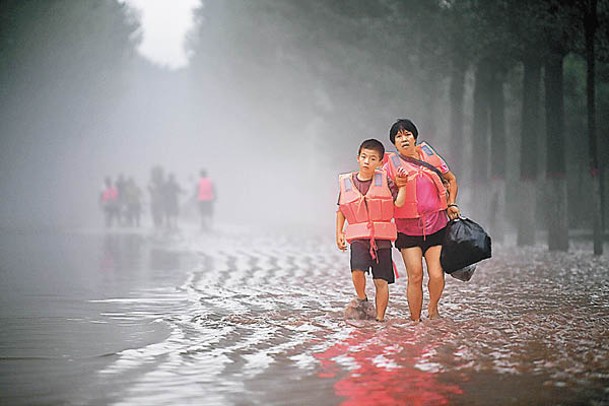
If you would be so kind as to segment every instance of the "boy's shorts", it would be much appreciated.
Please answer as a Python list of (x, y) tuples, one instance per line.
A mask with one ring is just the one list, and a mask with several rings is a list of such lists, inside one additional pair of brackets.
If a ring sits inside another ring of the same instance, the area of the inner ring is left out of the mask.
[(376, 251), (377, 259), (372, 259), (370, 252), (370, 242), (367, 240), (353, 240), (350, 245), (350, 257), (351, 271), (356, 270), (360, 270), (368, 273), (370, 268), (372, 268), (373, 279), (381, 279), (387, 281), (388, 284), (394, 283), (395, 279), (392, 259), (391, 244), (382, 244), (386, 241), (377, 241), (378, 250)]
[(398, 232), (398, 237), (394, 244), (396, 248), (400, 250), (405, 248), (420, 247), (423, 254), (430, 248), (434, 246), (442, 245), (446, 228), (446, 226), (440, 230), (432, 234), (425, 236), (425, 238), (422, 236), (412, 236), (408, 235)]

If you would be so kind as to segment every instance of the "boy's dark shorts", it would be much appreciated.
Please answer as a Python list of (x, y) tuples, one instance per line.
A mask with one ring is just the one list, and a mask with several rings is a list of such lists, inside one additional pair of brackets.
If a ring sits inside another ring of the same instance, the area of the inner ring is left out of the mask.
[(356, 270), (360, 270), (368, 273), (370, 268), (372, 268), (373, 279), (381, 279), (387, 281), (388, 284), (394, 283), (395, 279), (392, 258), (391, 245), (389, 241), (376, 241), (378, 249), (376, 253), (378, 262), (370, 256), (370, 244), (368, 240), (353, 240), (350, 245), (350, 257), (351, 271)]
[(398, 237), (394, 244), (395, 247), (400, 250), (405, 248), (420, 247), (423, 254), (430, 248), (434, 246), (442, 245), (446, 228), (446, 226), (440, 230), (432, 234), (425, 236), (425, 238), (422, 236), (414, 236), (406, 235), (402, 233), (398, 232)]

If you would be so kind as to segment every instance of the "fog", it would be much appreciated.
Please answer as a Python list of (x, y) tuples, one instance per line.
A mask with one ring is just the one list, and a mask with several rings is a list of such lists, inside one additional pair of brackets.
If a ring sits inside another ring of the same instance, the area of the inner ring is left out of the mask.
[[(366, 138), (379, 138), (389, 150), (388, 128), (396, 118), (410, 117), (419, 127), (420, 136), (445, 156), (460, 181), (461, 201), (467, 202), (474, 188), (470, 181), (473, 168), (450, 161), (458, 153), (461, 162), (471, 161), (471, 143), (467, 137), (455, 148), (450, 142), (449, 62), (434, 55), (430, 33), (409, 30), (392, 2), (339, 2), (332, 6), (323, 2), (208, 0), (195, 10), (195, 26), (184, 38), (185, 59), (174, 65), (156, 62), (142, 55), (143, 34), (140, 14), (126, 3), (113, 1), (3, 2), (2, 27), (0, 141), (0, 226), (8, 228), (35, 227), (99, 227), (103, 224), (98, 198), (104, 176), (132, 176), (144, 191), (145, 206), (150, 200), (146, 190), (152, 166), (159, 165), (174, 175), (185, 191), (181, 199), (184, 205), (193, 192), (199, 169), (206, 168), (218, 188), (217, 221), (231, 224), (334, 225), (338, 173), (356, 169), (355, 157), (359, 143)], [(507, 134), (518, 132), (518, 86), (505, 88)], [(471, 70), (465, 77), (463, 129), (467, 135), (471, 129), (473, 78)], [(507, 180), (518, 178), (518, 137), (507, 137)], [(517, 69), (506, 80), (516, 84), (522, 72)], [(143, 221), (149, 224), (149, 211), (145, 208)]]
[[(358, 113), (368, 108), (365, 100), (357, 100), (365, 83), (352, 82), (354, 95), (346, 93), (334, 101), (331, 94), (336, 90), (313, 78), (309, 67), (298, 66), (316, 50), (303, 48), (290, 55), (289, 48), (312, 45), (299, 43), (298, 35), (290, 34), (290, 25), (256, 11), (253, 18), (269, 18), (269, 22), (254, 21), (237, 29), (225, 21), (236, 17), (247, 22), (247, 2), (229, 6), (213, 1), (199, 10), (196, 30), (190, 33), (190, 46), (195, 54), (189, 66), (176, 70), (150, 62), (134, 51), (141, 39), (137, 16), (125, 5), (58, 2), (27, 7), (13, 5), (8, 15), (16, 21), (5, 33), (2, 85), (3, 99), (1, 133), (1, 189), (0, 224), (5, 227), (44, 226), (93, 227), (103, 224), (97, 201), (104, 177), (133, 176), (140, 187), (146, 188), (152, 166), (161, 165), (167, 173), (174, 173), (188, 195), (193, 193), (199, 170), (205, 167), (217, 185), (217, 221), (241, 223), (251, 221), (278, 224), (331, 223), (336, 201), (336, 176), (339, 170), (354, 170), (358, 142), (369, 137), (385, 138), (391, 120), (407, 113), (405, 108), (376, 105), (376, 123), (370, 124)], [(112, 26), (125, 25), (123, 37), (115, 33), (108, 38)]]

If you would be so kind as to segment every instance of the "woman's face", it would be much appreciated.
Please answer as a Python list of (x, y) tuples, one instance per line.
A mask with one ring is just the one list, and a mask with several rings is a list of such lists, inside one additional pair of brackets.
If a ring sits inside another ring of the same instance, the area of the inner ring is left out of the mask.
[(416, 149), (416, 141), (414, 137), (413, 133), (407, 130), (399, 130), (396, 135), (394, 144), (397, 148), (398, 152), (404, 155), (414, 152)]

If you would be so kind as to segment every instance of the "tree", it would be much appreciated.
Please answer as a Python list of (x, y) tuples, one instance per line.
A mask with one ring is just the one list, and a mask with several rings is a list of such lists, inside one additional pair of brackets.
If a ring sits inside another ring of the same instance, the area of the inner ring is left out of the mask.
[(539, 140), (541, 136), (541, 98), (542, 60), (544, 56), (544, 48), (542, 40), (543, 28), (540, 23), (543, 8), (543, 4), (525, 1), (511, 1), (509, 12), (513, 17), (514, 24), (510, 27), (512, 31), (516, 42), (519, 46), (517, 53), (523, 69), (522, 86), (522, 101), (520, 113), (520, 155), (518, 197), (517, 246), (535, 245), (538, 220), (536, 215), (537, 197), (539, 186), (539, 169), (540, 161)]
[(589, 152), (589, 167), (594, 189), (593, 196), (594, 205), (593, 206), (594, 213), (593, 220), (593, 250), (595, 255), (602, 255), (603, 251), (602, 234), (602, 210), (601, 191), (602, 187), (597, 149), (596, 118), (596, 97), (595, 74), (596, 59), (595, 52), (595, 38), (598, 24), (597, 17), (597, 0), (583, 0), (583, 23), (585, 34), (586, 61), (587, 65), (586, 80), (588, 134)]
[(538, 136), (540, 129), (541, 70), (542, 66), (539, 55), (534, 48), (528, 48), (523, 55), (523, 64), (524, 70), (520, 136), (521, 140), (520, 155), (520, 182), (521, 186), (519, 196), (520, 206), (518, 212), (517, 246), (535, 245), (536, 224), (537, 224), (535, 213), (537, 191), (538, 169)]

